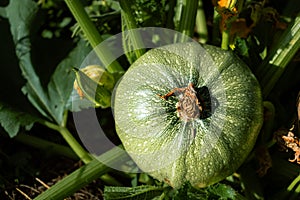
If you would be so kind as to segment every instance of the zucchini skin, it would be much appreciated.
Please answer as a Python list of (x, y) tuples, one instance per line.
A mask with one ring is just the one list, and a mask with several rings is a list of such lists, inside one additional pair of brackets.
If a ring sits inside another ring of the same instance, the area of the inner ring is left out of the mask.
[[(178, 188), (188, 181), (195, 187), (201, 188), (220, 181), (233, 173), (244, 162), (254, 145), (263, 122), (263, 107), (260, 87), (258, 82), (248, 67), (236, 56), (232, 52), (208, 45), (202, 46), (195, 42), (170, 45), (150, 50), (132, 64), (119, 83), (115, 91), (114, 106), (114, 114), (117, 132), (127, 152), (141, 169), (161, 181), (165, 181), (174, 188)], [(187, 87), (191, 82), (196, 89), (207, 86), (211, 99), (215, 99), (217, 103), (212, 105), (213, 111), (210, 116), (204, 119), (195, 119), (188, 122), (180, 119), (176, 106), (179, 97), (173, 96), (165, 100), (160, 97), (175, 89)]]

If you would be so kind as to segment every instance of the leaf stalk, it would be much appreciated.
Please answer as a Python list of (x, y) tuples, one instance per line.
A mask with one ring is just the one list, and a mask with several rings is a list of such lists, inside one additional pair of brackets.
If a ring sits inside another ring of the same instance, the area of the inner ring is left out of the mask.
[(65, 126), (59, 126), (48, 121), (44, 120), (38, 120), (39, 123), (59, 132), (69, 145), (71, 148), (82, 161), (86, 164), (93, 160), (92, 156), (87, 152), (84, 149), (77, 141)]
[(99, 58), (103, 63), (109, 72), (121, 72), (125, 71), (123, 69), (117, 61), (110, 62), (113, 60), (115, 60), (113, 54), (109, 51), (106, 49), (97, 48), (97, 47), (103, 40), (96, 27), (91, 20), (85, 10), (83, 6), (79, 0), (65, 0), (66, 3), (76, 20), (81, 28), (83, 32), (86, 36), (89, 42), (94, 49)]

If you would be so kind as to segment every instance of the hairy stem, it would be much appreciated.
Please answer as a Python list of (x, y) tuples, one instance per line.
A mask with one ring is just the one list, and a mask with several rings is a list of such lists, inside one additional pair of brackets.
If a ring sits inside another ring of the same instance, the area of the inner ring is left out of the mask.
[(89, 163), (93, 159), (89, 153), (85, 151), (83, 147), (81, 146), (73, 136), (66, 127), (62, 126), (59, 126), (50, 122), (44, 120), (40, 120), (39, 123), (59, 132), (79, 158), (85, 163)]
[[(41, 194), (35, 198), (35, 200), (54, 199), (63, 199), (68, 196), (72, 194), (97, 178), (105, 174), (110, 170), (109, 166), (114, 165), (121, 165), (130, 159), (126, 152), (119, 147), (116, 147), (103, 154), (86, 165), (83, 166), (66, 177)], [(104, 160), (106, 161), (105, 165), (98, 160)]]
[(86, 36), (89, 42), (94, 49), (96, 53), (103, 63), (109, 72), (120, 72), (124, 71), (123, 69), (117, 61), (110, 62), (115, 59), (114, 58), (114, 57), (111, 52), (110, 52), (106, 49), (97, 48), (97, 47), (103, 40), (97, 29), (89, 17), (80, 1), (81, 0), (65, 0), (66, 3), (73, 15), (76, 20), (81, 28), (83, 32)]
[(145, 53), (145, 49), (143, 41), (138, 31), (132, 31), (130, 30), (138, 28), (135, 19), (133, 15), (134, 11), (131, 7), (134, 3), (132, 0), (129, 0), (125, 1), (121, 0), (119, 2), (122, 9), (121, 13), (123, 18), (122, 23), (126, 23), (121, 27), (125, 27), (128, 29), (126, 30), (121, 30), (124, 32), (121, 34), (128, 34), (124, 37), (127, 38), (128, 36), (129, 43), (124, 38), (123, 41), (123, 47), (126, 49), (124, 50), (131, 49), (126, 46), (128, 45), (132, 45), (133, 50), (135, 54), (135, 58), (133, 61), (137, 59)]
[[(179, 0), (177, 4), (177, 8), (175, 18), (177, 24), (175, 24), (176, 26), (176, 30), (187, 36), (192, 37), (194, 32), (196, 18), (198, 5), (198, 0)], [(186, 42), (184, 41), (188, 38), (184, 37), (180, 37), (180, 42)]]
[(221, 48), (225, 50), (228, 50), (229, 42), (230, 35), (229, 34), (229, 30), (227, 29), (225, 30), (223, 30), (222, 35), (222, 39)]
[(266, 98), (269, 94), (285, 70), (287, 66), (294, 56), (300, 47), (300, 12), (295, 20), (285, 31), (277, 42), (273, 49), (271, 50), (269, 55), (264, 61), (258, 68), (255, 74), (257, 75), (259, 80), (262, 87), (263, 97)]
[(202, 0), (199, 0), (199, 4), (197, 12), (196, 21), (196, 30), (199, 35), (199, 42), (203, 44), (205, 44), (207, 42), (208, 38), (208, 32), (206, 23), (206, 19), (204, 11), (203, 4)]

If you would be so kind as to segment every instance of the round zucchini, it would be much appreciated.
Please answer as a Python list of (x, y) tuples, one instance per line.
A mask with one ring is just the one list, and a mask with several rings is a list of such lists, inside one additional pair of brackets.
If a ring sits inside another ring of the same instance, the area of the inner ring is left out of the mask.
[(232, 52), (208, 45), (202, 46), (195, 42), (168, 45), (150, 50), (134, 62), (122, 78), (115, 91), (113, 106), (117, 132), (127, 152), (142, 170), (148, 173), (158, 180), (166, 182), (174, 188), (178, 188), (186, 182), (190, 182), (194, 187), (204, 187), (217, 182), (232, 174), (244, 162), (254, 145), (263, 121), (263, 110), (261, 92), (259, 84), (255, 77), (247, 66), (236, 56)]

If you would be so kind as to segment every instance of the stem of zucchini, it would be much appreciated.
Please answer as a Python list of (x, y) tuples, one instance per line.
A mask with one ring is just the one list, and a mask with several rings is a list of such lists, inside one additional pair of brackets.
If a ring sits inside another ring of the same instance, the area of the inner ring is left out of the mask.
[[(198, 0), (179, 0), (177, 4), (176, 15), (175, 15), (177, 23), (177, 28), (176, 26), (177, 31), (181, 32), (181, 33), (190, 37), (192, 37), (194, 32), (196, 18), (198, 5)], [(186, 37), (181, 37), (181, 41), (179, 42), (185, 42)]]
[(110, 63), (111, 60), (114, 60), (114, 56), (106, 49), (97, 48), (97, 44), (98, 46), (103, 40), (97, 29), (93, 23), (90, 19), (83, 6), (79, 0), (65, 0), (66, 3), (70, 10), (86, 36), (89, 42), (94, 49), (96, 53), (103, 63), (107, 68), (108, 71), (112, 73), (115, 72), (121, 72), (125, 71), (123, 69), (117, 61)]
[(60, 126), (44, 120), (40, 120), (39, 123), (59, 132), (60, 132), (63, 137), (72, 149), (81, 160), (86, 164), (93, 160), (93, 159), (89, 153), (84, 150), (84, 149), (77, 141), (72, 135), (66, 127), (67, 111), (66, 111), (64, 115), (64, 120)]
[[(68, 196), (72, 194), (89, 183), (101, 176), (105, 174), (109, 171), (112, 164), (117, 164), (121, 165), (126, 161), (130, 159), (126, 152), (119, 147), (116, 147), (112, 149), (101, 155), (96, 159), (78, 169), (69, 175), (35, 198), (35, 200), (52, 199), (63, 199)], [(98, 160), (104, 160), (106, 161), (105, 165)]]
[(212, 37), (212, 44), (216, 46), (218, 46), (219, 45), (220, 33), (219, 25), (221, 18), (217, 11), (215, 10), (217, 9), (214, 9), (213, 22)]
[(206, 24), (206, 20), (204, 11), (203, 4), (202, 0), (199, 0), (199, 3), (197, 11), (196, 20), (196, 30), (199, 35), (199, 42), (203, 44), (205, 44), (207, 42), (208, 38), (208, 32)]
[(292, 182), (288, 187), (287, 190), (289, 193), (292, 193), (290, 197), (288, 198), (294, 200), (295, 200), (299, 198), (300, 188), (299, 184), (300, 182), (300, 175), (298, 175)]
[(262, 87), (262, 91), (264, 99), (266, 99), (277, 82), (285, 70), (286, 67), (291, 60), (299, 49), (300, 47), (300, 12), (294, 22), (287, 28), (278, 41), (276, 41), (276, 45), (271, 50), (269, 55), (264, 61), (258, 68), (255, 74), (257, 75), (259, 80)]
[(230, 33), (229, 35), (230, 30), (226, 29), (227, 30), (223, 30), (222, 35), (222, 39), (221, 48), (225, 50), (228, 50), (229, 43)]
[[(126, 47), (131, 44), (132, 44), (134, 50), (135, 56), (135, 60), (142, 56), (145, 52), (144, 44), (140, 34), (136, 31), (131, 31), (129, 30), (138, 28), (136, 24), (135, 18), (133, 17), (132, 13), (134, 13), (134, 11), (131, 7), (134, 3), (132, 0), (122, 1), (123, 0), (119, 1), (119, 2), (122, 9), (121, 16), (122, 14), (122, 19), (123, 17), (122, 23), (126, 23), (123, 25), (122, 24), (122, 28), (126, 26), (127, 30), (121, 30), (124, 32), (122, 33), (124, 36), (125, 32), (123, 31), (128, 31), (126, 32), (128, 35), (128, 39), (130, 40), (129, 44), (127, 43), (125, 39), (123, 39), (123, 47), (129, 49), (131, 48)], [(131, 59), (130, 60), (132, 63), (134, 60), (132, 62)]]

